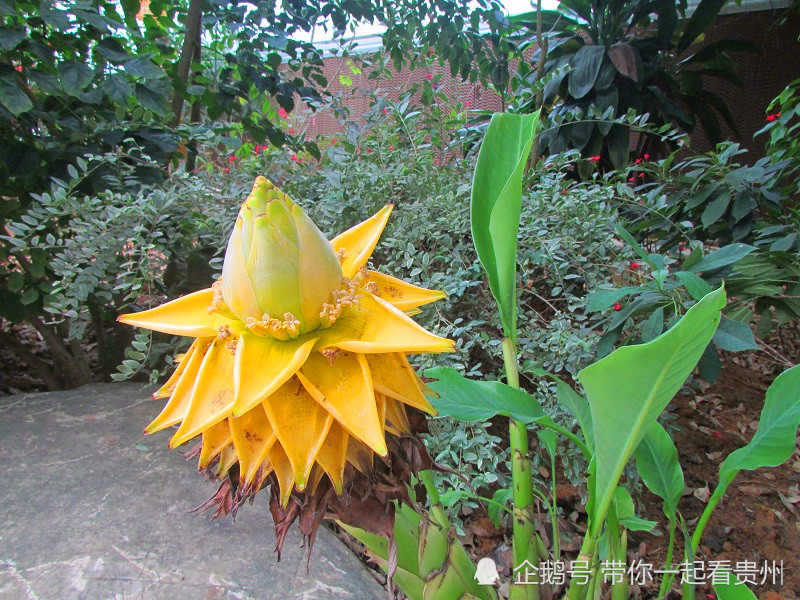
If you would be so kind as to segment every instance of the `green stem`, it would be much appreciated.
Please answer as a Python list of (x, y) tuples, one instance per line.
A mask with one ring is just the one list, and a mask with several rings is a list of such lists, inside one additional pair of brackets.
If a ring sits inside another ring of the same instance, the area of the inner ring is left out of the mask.
[(556, 470), (556, 466), (555, 453), (551, 458), (551, 506), (550, 510), (552, 533), (553, 555), (554, 561), (558, 562), (560, 559), (560, 545), (558, 525), (557, 514), (557, 493)]
[[(672, 564), (672, 559), (674, 550), (674, 546), (676, 527), (676, 519), (674, 515), (669, 521), (669, 539), (667, 553), (665, 561), (665, 571), (670, 571)], [(665, 596), (671, 585), (674, 578), (672, 574), (667, 573), (662, 580), (658, 596), (659, 599)]]
[(541, 422), (537, 422), (538, 425), (545, 428), (550, 429), (555, 432), (559, 433), (573, 442), (581, 451), (585, 458), (591, 459), (592, 453), (586, 444), (575, 434), (562, 426), (555, 423)]
[[(538, 568), (538, 551), (533, 520), (534, 502), (532, 469), (529, 453), (527, 426), (511, 417), (509, 425), (509, 433), (512, 462), (513, 509), (513, 567), (520, 567), (528, 560), (533, 566)], [(516, 349), (513, 341), (507, 337), (502, 340), (504, 362), (508, 386), (519, 388), (519, 376)], [(539, 585), (515, 585), (511, 584), (509, 600), (539, 600)]]
[(696, 526), (691, 542), (692, 556), (696, 555), (704, 529), (722, 495), (712, 494)]

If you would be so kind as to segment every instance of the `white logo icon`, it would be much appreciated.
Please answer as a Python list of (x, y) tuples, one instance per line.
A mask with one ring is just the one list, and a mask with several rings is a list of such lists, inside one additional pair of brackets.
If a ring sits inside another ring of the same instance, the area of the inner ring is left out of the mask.
[(493, 559), (487, 557), (479, 560), (474, 577), (477, 581), (478, 585), (493, 585), (497, 584), (499, 580), (499, 576), (496, 565)]

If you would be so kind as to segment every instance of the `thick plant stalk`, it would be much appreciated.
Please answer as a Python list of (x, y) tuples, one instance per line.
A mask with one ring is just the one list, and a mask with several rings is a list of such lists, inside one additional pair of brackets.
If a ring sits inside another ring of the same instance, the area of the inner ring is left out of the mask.
[[(509, 432), (512, 466), (513, 504), (513, 567), (520, 567), (527, 560), (537, 568), (539, 560), (536, 535), (534, 528), (534, 499), (532, 469), (529, 452), (527, 425), (512, 418), (509, 425)], [(502, 346), (507, 380), (510, 387), (519, 388), (519, 379), (516, 349), (512, 339), (505, 337)], [(539, 584), (527, 585), (514, 585), (512, 580), (509, 600), (539, 600)]]
[[(591, 571), (591, 577), (594, 578), (596, 574), (595, 557), (595, 552), (597, 540), (597, 536), (593, 536), (590, 529), (587, 533), (581, 546), (576, 562), (584, 561), (588, 564)], [(582, 600), (591, 596), (586, 595), (588, 588), (587, 584), (572, 583), (569, 587), (567, 597), (570, 600)]]

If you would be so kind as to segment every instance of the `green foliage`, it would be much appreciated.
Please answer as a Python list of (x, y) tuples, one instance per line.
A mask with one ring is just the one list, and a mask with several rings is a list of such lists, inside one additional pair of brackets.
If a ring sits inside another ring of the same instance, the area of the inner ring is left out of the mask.
[[(114, 326), (116, 318), (132, 302), (156, 304), (166, 296), (170, 297), (209, 285), (213, 272), (208, 263), (224, 245), (225, 234), (239, 202), (230, 201), (231, 186), (214, 191), (201, 181), (177, 174), (163, 186), (144, 186), (134, 178), (131, 160), (153, 165), (146, 155), (117, 154), (82, 158), (70, 181), (55, 180), (50, 191), (36, 196), (36, 202), (16, 221), (7, 226), (9, 234), (2, 238), (9, 248), (8, 285), (16, 292), (2, 303), (2, 317), (10, 322), (37, 321), (35, 314), (46, 314), (51, 327), (65, 328), (47, 343), (83, 341), (91, 334), (97, 340), (96, 357), (104, 374), (109, 374), (120, 362), (130, 335)], [(150, 338), (135, 340), (120, 366), (120, 375), (130, 376), (144, 368), (155, 378), (165, 368), (164, 358), (177, 348), (162, 335), (150, 342)], [(106, 190), (98, 194), (83, 194), (80, 183), (101, 167), (117, 175), (105, 177)], [(69, 365), (54, 363), (53, 370), (69, 370)]]
[[(521, 48), (536, 47), (530, 60), (533, 66), (543, 61), (543, 75), (558, 73), (544, 88), (542, 99), (549, 115), (577, 111), (603, 120), (586, 120), (554, 128), (543, 136), (540, 144), (552, 154), (575, 148), (585, 156), (601, 156), (605, 168), (623, 168), (628, 160), (629, 135), (626, 127), (612, 120), (631, 111), (638, 115), (650, 114), (650, 120), (658, 126), (670, 124), (690, 133), (699, 121), (712, 143), (721, 142), (720, 117), (736, 132), (736, 126), (724, 101), (703, 86), (708, 77), (717, 77), (741, 86), (731, 53), (755, 50), (750, 44), (733, 40), (720, 40), (698, 48), (694, 46), (726, 2), (718, 0), (705, 0), (699, 3), (691, 17), (686, 18), (686, 4), (682, 2), (651, 3), (640, 0), (632, 0), (623, 3), (570, 1), (561, 3), (558, 11), (542, 11), (542, 32), (547, 45), (544, 58), (538, 46), (537, 14), (532, 12), (512, 18), (512, 23), (520, 29), (517, 39)], [(645, 135), (640, 151), (656, 153), (661, 149), (661, 140)], [(526, 64), (524, 74), (531, 70)]]
[(777, 219), (783, 209), (778, 182), (786, 161), (773, 162), (769, 157), (762, 158), (749, 167), (736, 161), (747, 153), (738, 144), (727, 142), (718, 146), (716, 150), (702, 155), (679, 159), (676, 152), (658, 163), (644, 162), (630, 169), (633, 175), (642, 175), (653, 183), (642, 184), (635, 192), (644, 196), (646, 208), (638, 211), (633, 207), (632, 213), (638, 213), (637, 226), (662, 239), (666, 246), (680, 243), (680, 239), (686, 237), (720, 243), (741, 242), (752, 242), (758, 225), (757, 219)]
[(767, 108), (766, 125), (754, 135), (769, 134), (766, 143), (766, 151), (773, 163), (786, 163), (783, 174), (785, 186), (784, 193), (790, 194), (798, 190), (800, 174), (800, 79), (796, 79), (786, 86)]

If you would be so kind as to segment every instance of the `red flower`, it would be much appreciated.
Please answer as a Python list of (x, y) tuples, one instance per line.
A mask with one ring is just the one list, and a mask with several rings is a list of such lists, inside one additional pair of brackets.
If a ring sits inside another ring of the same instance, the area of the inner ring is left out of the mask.
[(644, 174), (643, 172), (638, 175), (639, 178), (644, 178), (645, 176), (645, 172)]
[(634, 163), (635, 164), (640, 164), (642, 162), (642, 158), (637, 158)]
[(439, 165), (441, 161), (439, 161), (441, 160), (437, 157), (433, 159), (433, 164), (435, 165)]
[(615, 311), (619, 311), (622, 309), (622, 305), (618, 302), (616, 303), (615, 303), (613, 307)]
[(630, 264), (629, 268), (634, 271), (639, 269), (641, 266), (641, 264), (635, 261), (634, 261)]
[(16, 65), (18, 66), (15, 66), (16, 71), (21, 72), (23, 71), (23, 67), (20, 65)]
[(367, 154), (371, 154), (372, 153), (372, 149), (371, 148), (367, 148)]
[(569, 191), (565, 189), (561, 191), (562, 196), (563, 195), (566, 195), (568, 192)]
[(291, 127), (293, 128), (289, 128), (288, 132), (291, 134), (295, 134), (295, 128)]
[[(781, 116), (780, 112), (772, 114), (771, 114), (766, 117), (767, 122), (771, 122), (775, 120)], [(19, 67), (18, 70), (22, 70)]]
[(282, 107), (278, 109), (278, 113), (280, 117), (284, 118), (288, 118), (288, 114), (286, 110)]
[(636, 180), (635, 176), (631, 176), (628, 180), (628, 182), (630, 182), (634, 183)]
[(356, 151), (356, 152), (360, 152), (361, 151), (361, 147), (359, 146), (357, 146)]
[(593, 162), (597, 162), (601, 160), (601, 156), (597, 155), (595, 156), (593, 156), (589, 157), (589, 160)]
[(469, 107), (470, 109), (471, 104), (469, 100), (466, 100), (464, 103), (464, 107), (468, 109)]
[(389, 151), (393, 151), (394, 150), (394, 146), (391, 145), (387, 147), (388, 152)]
[(238, 158), (234, 155), (230, 155), (228, 158), (228, 163), (230, 164), (234, 164), (237, 159)]
[(337, 142), (337, 138), (333, 137), (335, 138), (331, 138), (331, 142), (332, 144), (336, 144)]
[(293, 154), (290, 159), (291, 160), (295, 162), (300, 163), (300, 159), (298, 158), (296, 154)]
[(427, 73), (425, 76), (426, 80), (431, 81), (433, 80), (433, 75), (431, 73)]
[(643, 156), (644, 160), (648, 160), (650, 159), (650, 155), (647, 153), (646, 152)]
[(224, 173), (228, 173), (230, 172), (230, 168), (226, 167), (222, 169), (223, 174)]
[(387, 108), (383, 108), (385, 109), (382, 109), (382, 112), (385, 116), (389, 112)]

